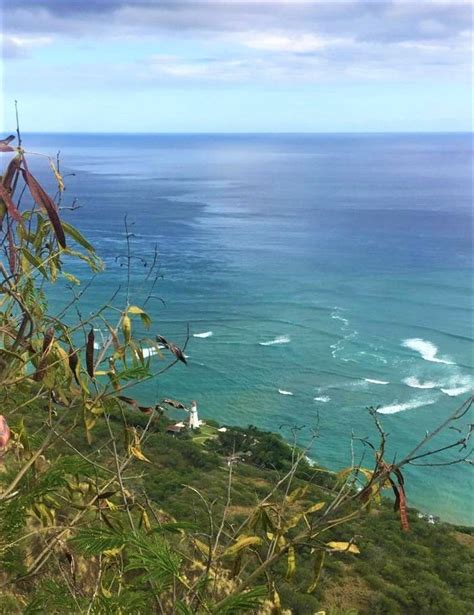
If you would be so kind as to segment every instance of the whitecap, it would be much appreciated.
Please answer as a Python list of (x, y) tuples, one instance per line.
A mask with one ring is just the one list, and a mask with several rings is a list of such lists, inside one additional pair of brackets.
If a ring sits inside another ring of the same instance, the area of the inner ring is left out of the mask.
[(375, 379), (365, 378), (365, 382), (375, 384), (381, 385), (385, 385), (389, 384), (389, 382)]
[(418, 408), (424, 406), (433, 404), (436, 400), (433, 399), (429, 400), (415, 399), (408, 402), (402, 403), (396, 403), (381, 407), (377, 409), (377, 412), (381, 414), (393, 414), (404, 411)]
[(208, 332), (197, 333), (193, 334), (193, 337), (198, 338), (207, 338), (212, 336), (214, 332), (210, 331), (206, 331)]
[(471, 384), (463, 386), (457, 387), (456, 387), (448, 389), (449, 388), (441, 388), (440, 390), (444, 393), (449, 396), (457, 396), (468, 392), (472, 390), (472, 386)]
[(429, 381), (424, 382), (420, 382), (417, 377), (406, 377), (403, 381), (406, 385), (412, 388), (423, 389), (432, 389), (441, 386), (435, 382)]
[(267, 346), (283, 344), (289, 343), (291, 341), (289, 336), (281, 336), (277, 337), (272, 340), (264, 342), (259, 342), (259, 345), (263, 346)]
[(329, 402), (331, 398), (328, 396), (320, 396), (318, 397), (314, 397), (314, 401), (321, 402), (321, 403), (325, 403)]
[(281, 389), (278, 389), (278, 392), (282, 395), (293, 396), (293, 393), (289, 391)]
[(438, 348), (436, 345), (429, 341), (424, 340), (420, 338), (409, 338), (402, 341), (402, 346), (406, 347), (419, 352), (423, 359), (427, 361), (439, 363), (449, 364), (453, 364), (453, 362), (449, 360), (445, 359), (441, 359), (436, 356), (438, 353)]
[[(142, 353), (144, 358), (146, 358), (157, 355), (159, 350), (155, 347), (144, 347), (146, 348), (142, 348)], [(159, 347), (160, 349), (164, 348), (164, 346), (160, 345)]]
[[(341, 321), (343, 323), (344, 327), (347, 327), (349, 324), (349, 320), (341, 316), (340, 315), (340, 314), (336, 311), (335, 311), (331, 313), (331, 318), (337, 320)], [(336, 308), (336, 310), (340, 309), (338, 308)]]

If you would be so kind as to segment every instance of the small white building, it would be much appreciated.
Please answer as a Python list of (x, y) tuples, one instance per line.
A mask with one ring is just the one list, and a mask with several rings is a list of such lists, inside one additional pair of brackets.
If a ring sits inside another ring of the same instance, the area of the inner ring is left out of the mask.
[(202, 423), (203, 422), (199, 420), (197, 406), (197, 402), (193, 400), (191, 403), (191, 408), (189, 412), (189, 428), (193, 430), (199, 428)]

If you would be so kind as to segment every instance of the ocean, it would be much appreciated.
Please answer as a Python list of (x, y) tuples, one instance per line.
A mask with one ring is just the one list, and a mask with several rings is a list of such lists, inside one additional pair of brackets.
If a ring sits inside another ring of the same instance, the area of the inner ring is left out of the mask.
[[(377, 433), (367, 407), (379, 407), (379, 417), (388, 435), (387, 460), (399, 459), (473, 393), (472, 246), (472, 143), (470, 134), (373, 134), (187, 135), (33, 134), (25, 137), (25, 148), (53, 155), (61, 149), (61, 163), (67, 186), (65, 205), (75, 197), (80, 208), (63, 214), (84, 232), (106, 264), (106, 272), (94, 280), (80, 301), (85, 314), (107, 300), (120, 284), (122, 298), (126, 278), (124, 216), (132, 233), (132, 299), (139, 305), (147, 295), (142, 282), (157, 245), (161, 276), (146, 307), (154, 322), (152, 331), (183, 345), (189, 324), (188, 366), (180, 365), (139, 387), (134, 393), (146, 404), (167, 397), (198, 402), (200, 417), (243, 426), (252, 424), (306, 444), (316, 434), (308, 456), (334, 470), (361, 458), (369, 468), (374, 461), (364, 439), (377, 443)], [(465, 463), (445, 466), (414, 466), (406, 469), (407, 503), (449, 521), (474, 524), (472, 467)], [(446, 446), (460, 435), (450, 429), (437, 437), (432, 446)], [(47, 164), (39, 157), (33, 166), (42, 179), (48, 176)], [(454, 461), (459, 453), (449, 450), (432, 461)], [(89, 274), (83, 265), (70, 269), (86, 280)], [(60, 307), (62, 296), (52, 294), (53, 305)], [(152, 359), (158, 369), (164, 365), (158, 358)]]

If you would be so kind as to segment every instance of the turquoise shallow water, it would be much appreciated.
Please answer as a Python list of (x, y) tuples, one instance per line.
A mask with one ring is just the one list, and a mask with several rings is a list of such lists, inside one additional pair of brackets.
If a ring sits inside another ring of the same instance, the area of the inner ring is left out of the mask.
[[(77, 196), (83, 208), (69, 215), (95, 244), (108, 269), (84, 297), (83, 308), (89, 311), (107, 298), (124, 279), (124, 269), (115, 258), (125, 252), (123, 222), (125, 213), (133, 224), (135, 255), (150, 260), (155, 243), (159, 246), (162, 276), (155, 293), (167, 301), (151, 300), (148, 307), (156, 323), (156, 331), (182, 344), (189, 323), (192, 335), (187, 351), (190, 362), (139, 388), (144, 402), (166, 397), (198, 401), (201, 414), (227, 423), (252, 424), (289, 435), (292, 427), (305, 426), (298, 436), (308, 442), (309, 430), (319, 424), (320, 434), (309, 455), (333, 468), (346, 466), (351, 459), (350, 435), (376, 437), (366, 407), (378, 405), (389, 439), (389, 454), (400, 456), (467, 398), (473, 389), (472, 318), (472, 228), (471, 135), (31, 135), (26, 139), (31, 149), (54, 153), (61, 148), (64, 170), (76, 174), (68, 178), (68, 195)], [(409, 502), (428, 512), (462, 523), (473, 523), (472, 468), (466, 464), (435, 468), (412, 468), (407, 471)], [(134, 270), (134, 297), (139, 303), (138, 281), (144, 270), (137, 258)], [(436, 439), (441, 447), (457, 435), (451, 430)], [(363, 445), (355, 444), (355, 455), (361, 455)], [(454, 459), (447, 454), (436, 461)]]

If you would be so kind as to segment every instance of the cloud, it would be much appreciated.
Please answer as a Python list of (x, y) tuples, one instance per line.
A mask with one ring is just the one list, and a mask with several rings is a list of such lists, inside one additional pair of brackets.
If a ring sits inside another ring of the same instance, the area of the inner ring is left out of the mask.
[(308, 33), (295, 33), (290, 35), (268, 32), (262, 32), (260, 33), (246, 33), (236, 37), (236, 40), (247, 47), (259, 50), (298, 53), (305, 53), (318, 51), (330, 47), (336, 46), (346, 42), (351, 39), (335, 38), (327, 38)]
[[(350, 1), (340, 0), (320, 1), (316, 0), (266, 1), (256, 2), (224, 0), (217, 1), (207, 0), (133, 0), (24, 0), (20, 3), (15, 0), (6, 0), (4, 14), (5, 26), (16, 31), (41, 31), (48, 29), (50, 33), (62, 34), (66, 32), (84, 36), (92, 30), (100, 27), (105, 34), (115, 28), (132, 32), (181, 31), (248, 32), (256, 29), (263, 30), (287, 29), (291, 31), (315, 32), (331, 37), (335, 35), (366, 40), (392, 41), (397, 40), (414, 40), (451, 37), (463, 29), (469, 29), (471, 21), (471, 5), (469, 1), (397, 0), (364, 0)], [(93, 15), (97, 15), (97, 21), (90, 21)]]
[(46, 46), (52, 44), (53, 40), (52, 37), (46, 36), (32, 36), (6, 35), (0, 34), (0, 44), (2, 51), (2, 57), (5, 59), (20, 59), (29, 57), (31, 51), (37, 48)]
[[(54, 40), (53, 44), (74, 45), (80, 43), (105, 49), (119, 40), (149, 48), (136, 64), (132, 61), (118, 71), (111, 65), (107, 71), (115, 78), (138, 79), (148, 84), (165, 81), (236, 82), (312, 82), (337, 79), (424, 79), (444, 75), (448, 78), (460, 76), (465, 80), (470, 67), (471, 2), (434, 0), (365, 0), (341, 1), (293, 0), (286, 2), (245, 2), (229, 0), (164, 0), (21, 0), (6, 0), (3, 29), (8, 32), (5, 57), (25, 58), (35, 50), (35, 44), (16, 44), (15, 40), (31, 41)], [(187, 50), (177, 52), (180, 45)]]

